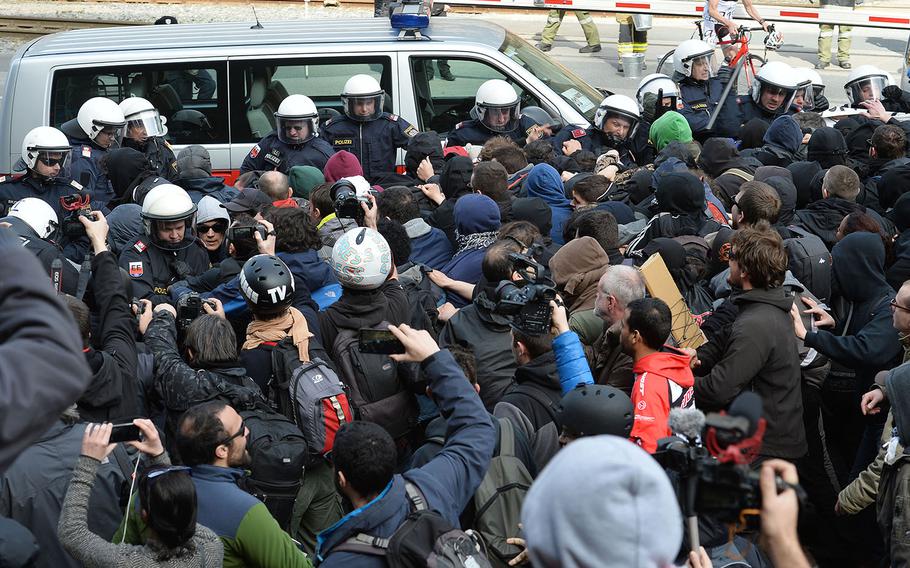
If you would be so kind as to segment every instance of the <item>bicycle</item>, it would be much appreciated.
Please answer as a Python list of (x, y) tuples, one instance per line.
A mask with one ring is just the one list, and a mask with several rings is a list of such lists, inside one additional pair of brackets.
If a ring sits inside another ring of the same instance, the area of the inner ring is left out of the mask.
[[(762, 26), (749, 28), (741, 25), (735, 35), (729, 39), (717, 42), (719, 46), (729, 45), (739, 43), (739, 49), (733, 58), (726, 64), (735, 69), (743, 59), (742, 67), (745, 71), (747, 91), (751, 89), (756, 72), (767, 61), (764, 57), (751, 53), (749, 49), (749, 42), (753, 31), (763, 30)], [(660, 58), (656, 73), (663, 73), (666, 64), (669, 72), (664, 74), (672, 76), (672, 58), (676, 50), (674, 48)], [(774, 24), (768, 26), (768, 35), (765, 40), (765, 51), (779, 49), (779, 44), (772, 48), (768, 41), (774, 33)], [(696, 20), (695, 23), (699, 39), (704, 40), (704, 34), (702, 26), (703, 20)], [(690, 39), (694, 39), (697, 34), (693, 33)]]

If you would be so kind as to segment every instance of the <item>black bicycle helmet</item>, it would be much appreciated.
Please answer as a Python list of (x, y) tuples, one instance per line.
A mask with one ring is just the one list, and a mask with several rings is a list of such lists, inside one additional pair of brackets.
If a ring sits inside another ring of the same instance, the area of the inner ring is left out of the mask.
[(280, 315), (292, 305), (295, 292), (295, 282), (290, 270), (282, 260), (276, 256), (261, 254), (252, 257), (245, 262), (239, 276), (240, 290), (251, 311), (257, 316), (272, 317)]
[(634, 416), (632, 402), (629, 396), (614, 387), (594, 384), (580, 384), (562, 398), (556, 422), (574, 437), (580, 437), (607, 434), (628, 438), (632, 429)]

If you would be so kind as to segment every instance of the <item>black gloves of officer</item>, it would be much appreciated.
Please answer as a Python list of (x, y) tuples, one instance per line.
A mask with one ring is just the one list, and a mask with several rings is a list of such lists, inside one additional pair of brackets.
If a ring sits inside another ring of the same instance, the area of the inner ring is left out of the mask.
[(729, 83), (733, 75), (733, 68), (728, 65), (722, 65), (717, 72), (717, 77), (722, 84), (726, 84)]

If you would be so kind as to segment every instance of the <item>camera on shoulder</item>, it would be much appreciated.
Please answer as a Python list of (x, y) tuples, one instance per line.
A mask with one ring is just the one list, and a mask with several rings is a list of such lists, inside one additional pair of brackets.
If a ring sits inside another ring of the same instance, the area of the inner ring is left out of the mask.
[(532, 256), (519, 253), (509, 253), (509, 259), (515, 270), (522, 277), (520, 281), (504, 280), (497, 285), (494, 293), (495, 301), (493, 312), (511, 318), (511, 326), (528, 335), (544, 335), (550, 333), (552, 310), (549, 303), (557, 297), (557, 291), (546, 267), (535, 260)]
[(362, 225), (364, 220), (364, 212), (361, 207), (361, 203), (365, 203), (371, 209), (372, 203), (367, 197), (368, 189), (357, 187), (354, 182), (346, 178), (344, 178), (334, 183), (330, 190), (330, 194), (333, 201), (333, 208), (337, 217), (355, 219), (358, 225)]

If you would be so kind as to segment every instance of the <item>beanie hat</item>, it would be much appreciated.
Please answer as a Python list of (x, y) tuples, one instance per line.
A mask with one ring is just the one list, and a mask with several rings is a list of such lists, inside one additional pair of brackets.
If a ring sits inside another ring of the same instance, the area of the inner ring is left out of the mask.
[(317, 186), (326, 182), (325, 177), (319, 169), (312, 166), (292, 166), (289, 171), (289, 184), (292, 189), (294, 197), (308, 199), (312, 190)]
[(692, 130), (685, 118), (680, 114), (674, 111), (670, 111), (665, 113), (652, 124), (649, 132), (649, 136), (656, 149), (660, 151), (672, 141), (677, 141), (685, 143), (693, 141)]
[(477, 194), (471, 194), (460, 197), (457, 201), (454, 210), (454, 217), (456, 229), (460, 235), (466, 235), (496, 231), (500, 228), (501, 224), (500, 210), (495, 201), (485, 195)]
[(344, 177), (357, 176), (363, 176), (363, 170), (359, 161), (355, 155), (347, 151), (344, 150), (337, 152), (328, 159), (323, 171), (327, 182), (333, 183)]
[(615, 436), (604, 435), (580, 438), (557, 453), (536, 479), (526, 496), (521, 515), (529, 554), (533, 565), (539, 568), (591, 568), (605, 566), (621, 566), (625, 568), (655, 568), (672, 565), (682, 542), (682, 519), (676, 495), (665, 472), (649, 454), (629, 440)]

